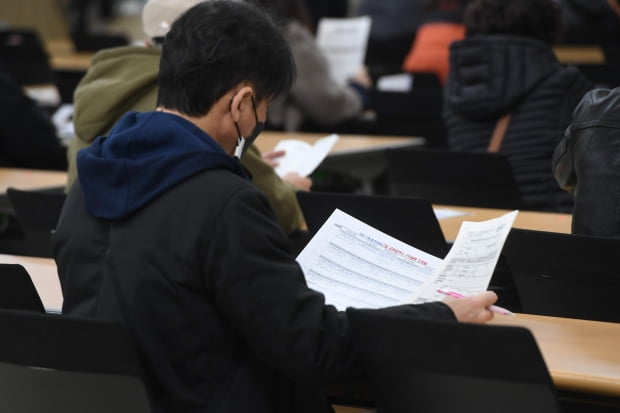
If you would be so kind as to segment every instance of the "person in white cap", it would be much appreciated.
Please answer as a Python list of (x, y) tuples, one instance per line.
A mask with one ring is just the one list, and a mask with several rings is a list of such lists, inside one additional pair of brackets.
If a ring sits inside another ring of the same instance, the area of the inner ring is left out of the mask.
[[(162, 41), (175, 19), (185, 11), (204, 0), (149, 0), (145, 5), (142, 12), (143, 29), (147, 37), (146, 43), (149, 47), (135, 45), (104, 50), (96, 54), (87, 73), (80, 82), (74, 94), (74, 118), (75, 136), (70, 144), (68, 153), (69, 173), (67, 188), (69, 189), (77, 177), (76, 158), (78, 151), (91, 145), (95, 138), (109, 132), (116, 121), (126, 112), (132, 110), (141, 112), (155, 109), (156, 104), (158, 72)], [(303, 217), (295, 196), (296, 190), (309, 190), (312, 184), (311, 179), (297, 174), (290, 174), (281, 179), (275, 172), (270, 163), (270, 158), (263, 159), (258, 149), (252, 145), (241, 161), (252, 175), (253, 183), (265, 193), (284, 231), (291, 236), (293, 241), (300, 242), (304, 239), (297, 237), (300, 229), (304, 227)]]

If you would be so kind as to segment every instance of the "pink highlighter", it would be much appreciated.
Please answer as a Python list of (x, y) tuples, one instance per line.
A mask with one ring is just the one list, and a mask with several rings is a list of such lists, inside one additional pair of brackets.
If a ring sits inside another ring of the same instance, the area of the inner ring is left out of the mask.
[[(505, 308), (494, 305), (492, 305), (486, 308), (492, 312), (504, 315), (514, 316), (515, 314)], [(450, 291), (446, 291), (439, 289), (436, 291), (438, 292), (445, 295), (457, 298), (464, 298), (465, 296), (457, 292)]]

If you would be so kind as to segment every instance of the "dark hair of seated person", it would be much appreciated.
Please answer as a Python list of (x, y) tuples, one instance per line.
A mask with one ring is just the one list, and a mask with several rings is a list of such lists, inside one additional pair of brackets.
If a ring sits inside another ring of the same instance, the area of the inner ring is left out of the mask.
[(465, 11), (464, 20), (466, 28), (466, 36), (499, 34), (523, 36), (536, 39), (549, 44), (555, 43), (559, 38), (561, 26), (561, 19), (559, 9), (553, 0), (520, 0), (516, 1), (498, 0), (475, 0), (470, 3)]
[[(173, 26), (166, 36), (163, 44), (159, 70), (158, 105), (190, 116), (197, 117), (207, 114), (215, 102), (236, 86), (244, 82), (250, 83), (254, 88), (256, 101), (274, 98), (288, 91), (295, 75), (294, 65), (288, 44), (279, 34), (263, 30), (264, 20), (260, 14), (256, 14), (253, 21), (249, 16), (246, 30), (238, 30), (238, 23), (234, 13), (220, 13), (222, 20), (216, 25), (205, 27), (203, 14), (208, 15), (219, 14), (213, 9), (232, 8), (235, 3), (218, 1), (211, 4), (209, 8), (196, 6), (197, 12), (185, 14), (178, 19), (184, 22)], [(213, 42), (213, 39), (219, 39), (217, 46), (207, 47), (202, 46)], [(255, 44), (257, 47), (247, 48), (247, 44)], [(286, 65), (272, 63), (286, 61)]]

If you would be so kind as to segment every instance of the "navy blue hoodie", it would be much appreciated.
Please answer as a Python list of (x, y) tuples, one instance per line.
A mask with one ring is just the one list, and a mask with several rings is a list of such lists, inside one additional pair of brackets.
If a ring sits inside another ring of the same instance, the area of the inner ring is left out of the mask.
[(149, 112), (143, 113), (129, 112), (120, 119), (107, 137), (100, 137), (88, 148), (82, 150), (78, 153), (77, 160), (78, 173), (87, 211), (94, 216), (105, 219), (124, 219), (173, 186), (199, 172), (210, 169), (226, 169), (249, 180), (249, 176), (238, 160), (225, 152), (221, 146), (208, 135), (191, 122), (179, 116), (163, 112)]

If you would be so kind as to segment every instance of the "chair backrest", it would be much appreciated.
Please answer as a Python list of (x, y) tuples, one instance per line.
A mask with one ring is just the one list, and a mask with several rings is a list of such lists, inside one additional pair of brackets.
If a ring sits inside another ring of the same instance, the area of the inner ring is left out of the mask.
[(616, 254), (620, 251), (620, 239), (607, 238), (519, 229), (512, 229), (503, 248), (503, 252), (513, 276), (524, 313), (613, 322), (620, 322), (620, 275), (618, 271), (618, 262)]
[(66, 195), (61, 189), (51, 190), (21, 190), (13, 188), (7, 188), (7, 195), (16, 218), (25, 236), (24, 254), (35, 256), (48, 257), (53, 257), (51, 237), (51, 233), (56, 227), (59, 217)]
[(100, 321), (72, 319), (65, 316), (25, 312), (0, 310), (0, 329), (3, 333), (0, 347), (0, 410), (15, 413), (71, 413), (84, 412), (107, 413), (111, 412), (146, 413), (150, 411), (146, 388), (141, 378), (141, 368), (131, 342), (119, 324)]
[(443, 90), (436, 74), (430, 73), (416, 73), (412, 75), (413, 80), (412, 89), (406, 92), (390, 91), (372, 89), (370, 93), (377, 119), (377, 132), (386, 135), (395, 135), (418, 136), (426, 138), (426, 147), (447, 147), (447, 132), (442, 118)]
[(449, 249), (438, 221), (429, 202), (425, 200), (409, 197), (378, 196), (338, 193), (297, 191), (297, 198), (305, 219), (310, 235), (315, 234), (336, 208), (337, 208), (372, 226), (385, 233), (419, 249), (439, 257), (444, 257)]
[(559, 411), (558, 403), (548, 370), (532, 334), (526, 328), (458, 323), (448, 323), (418, 320), (380, 310), (361, 310), (349, 309), (347, 313), (354, 339), (359, 348), (361, 360), (367, 372), (379, 413), (408, 413), (414, 411), (429, 413), (452, 413), (462, 411), (482, 413), (512, 412), (551, 413)]
[(28, 272), (22, 265), (16, 264), (0, 264), (0, 309), (6, 309), (25, 310), (43, 313), (45, 312), (44, 306)]
[(388, 176), (391, 193), (395, 195), (406, 195), (424, 198), (435, 204), (457, 205), (509, 209), (518, 209), (522, 207), (520, 192), (507, 159), (502, 154), (490, 153), (472, 153), (433, 149), (406, 149), (387, 149), (386, 154), (388, 161)]
[(48, 56), (37, 32), (32, 30), (0, 30), (0, 62), (14, 79), (22, 85), (41, 84), (45, 84), (54, 83), (54, 75), (48, 60)]

